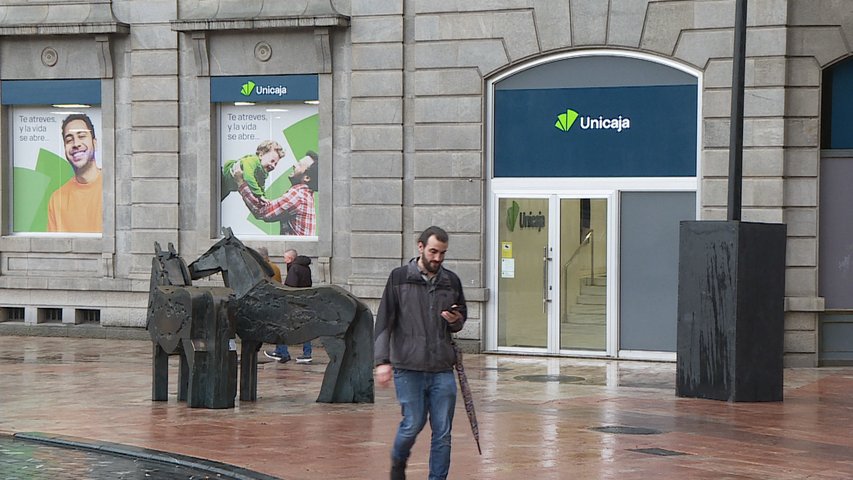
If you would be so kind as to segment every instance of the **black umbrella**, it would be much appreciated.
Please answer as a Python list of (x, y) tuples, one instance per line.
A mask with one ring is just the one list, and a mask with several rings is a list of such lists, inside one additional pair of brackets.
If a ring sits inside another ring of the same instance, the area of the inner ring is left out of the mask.
[(476, 442), (479, 454), (482, 455), (479, 439), (479, 431), (473, 399), (466, 373), (465, 372), (462, 360), (462, 353), (454, 341), (453, 346), (456, 356), (456, 361), (455, 366), (465, 406), (465, 408), (474, 438)]

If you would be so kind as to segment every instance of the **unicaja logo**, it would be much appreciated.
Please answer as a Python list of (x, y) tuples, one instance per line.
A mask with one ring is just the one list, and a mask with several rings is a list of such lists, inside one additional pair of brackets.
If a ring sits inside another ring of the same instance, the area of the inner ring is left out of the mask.
[(578, 119), (580, 120), (579, 125), (582, 130), (614, 130), (618, 133), (631, 128), (631, 122), (630, 118), (619, 115), (615, 117), (605, 117), (600, 115), (597, 117), (579, 115), (576, 111), (569, 109), (564, 113), (558, 115), (555, 127), (563, 132), (567, 132), (575, 124)]
[(565, 113), (558, 115), (558, 119), (556, 123), (555, 122), (555, 127), (562, 131), (566, 132), (571, 128), (578, 117), (579, 116), (577, 112), (570, 109)]
[(241, 94), (245, 96), (250, 96), (252, 93), (256, 85), (253, 81), (249, 81), (241, 86)]

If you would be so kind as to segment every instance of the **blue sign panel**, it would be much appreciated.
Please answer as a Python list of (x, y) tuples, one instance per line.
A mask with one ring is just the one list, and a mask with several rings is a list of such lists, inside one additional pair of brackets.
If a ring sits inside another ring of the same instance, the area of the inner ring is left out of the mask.
[(254, 76), (211, 77), (211, 101), (215, 103), (226, 102), (272, 102), (318, 100), (318, 75), (306, 74), (307, 75)]
[(853, 112), (853, 60), (849, 60), (834, 68), (831, 73), (832, 77), (831, 82), (832, 93), (830, 147), (832, 149), (853, 149)]
[(495, 90), (494, 177), (667, 177), (696, 175), (697, 129), (697, 87), (693, 85), (667, 85), (663, 86), (633, 86), (629, 87)]
[(55, 80), (2, 80), (2, 105), (42, 105), (65, 104), (76, 104), (99, 105), (101, 101), (101, 81), (96, 79), (59, 79)]

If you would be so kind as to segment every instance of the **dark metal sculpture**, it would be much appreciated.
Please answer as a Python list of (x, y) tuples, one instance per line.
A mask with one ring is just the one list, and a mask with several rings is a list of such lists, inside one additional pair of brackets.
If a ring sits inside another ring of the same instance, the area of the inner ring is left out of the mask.
[(159, 243), (155, 242), (155, 255), (152, 261), (152, 266), (149, 293), (149, 301), (146, 328), (149, 332), (153, 343), (152, 385), (152, 399), (156, 401), (166, 401), (168, 394), (168, 355), (180, 355), (180, 364), (178, 378), (178, 398), (181, 402), (186, 400), (188, 380), (188, 364), (183, 349), (182, 338), (188, 338), (189, 333), (188, 324), (191, 318), (189, 314), (176, 318), (175, 314), (170, 316), (169, 321), (152, 317), (152, 305), (161, 292), (157, 289), (162, 286), (187, 286), (191, 284), (191, 279), (185, 264), (170, 242), (168, 251), (163, 251)]
[(236, 330), (241, 340), (240, 401), (257, 399), (257, 355), (263, 343), (296, 344), (319, 338), (326, 349), (330, 361), (325, 373), (317, 402), (346, 403), (374, 402), (374, 388), (372, 371), (373, 355), (373, 316), (369, 308), (356, 297), (334, 285), (323, 285), (305, 288), (294, 288), (272, 283), (269, 279), (273, 272), (264, 259), (254, 250), (244, 245), (226, 227), (224, 237), (188, 267), (192, 279), (198, 279), (221, 272), (226, 286), (233, 289), (236, 318)]
[(153, 343), (152, 399), (156, 401), (166, 401), (168, 396), (168, 355), (180, 355), (178, 399), (187, 401), (189, 407), (228, 408), (234, 407), (236, 391), (236, 369), (235, 324), (231, 290), (223, 287), (205, 288), (193, 287), (187, 267), (172, 245), (164, 252), (155, 241), (155, 256), (153, 260), (147, 318), (147, 327)]

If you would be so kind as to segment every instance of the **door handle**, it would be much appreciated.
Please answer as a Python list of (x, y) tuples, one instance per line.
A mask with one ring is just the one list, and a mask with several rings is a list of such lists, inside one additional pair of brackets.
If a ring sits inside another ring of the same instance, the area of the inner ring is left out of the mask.
[(551, 300), (548, 296), (548, 264), (551, 260), (551, 257), (548, 256), (548, 246), (543, 246), (543, 285), (542, 289), (543, 295), (543, 313), (546, 314), (548, 304)]

